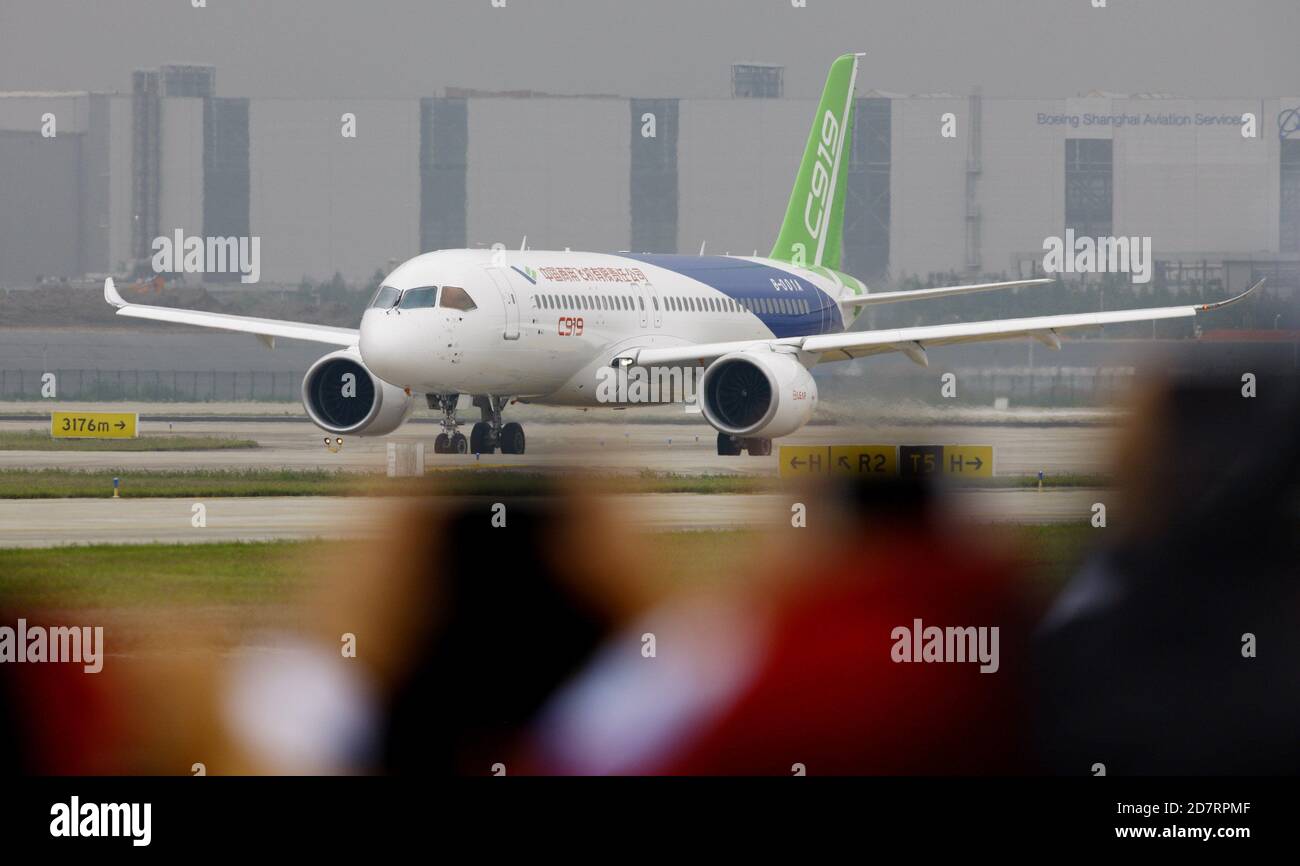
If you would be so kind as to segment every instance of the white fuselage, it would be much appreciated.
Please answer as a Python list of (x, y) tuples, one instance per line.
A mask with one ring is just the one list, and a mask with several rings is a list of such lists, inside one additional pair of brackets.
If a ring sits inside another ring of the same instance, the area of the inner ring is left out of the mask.
[(844, 288), (833, 272), (814, 271), (763, 258), (716, 256), (619, 255), (553, 251), (447, 250), (417, 256), (395, 269), (382, 285), (401, 291), (432, 287), (456, 286), (469, 293), (474, 310), (443, 306), (368, 308), (361, 321), (359, 350), (366, 366), (380, 379), (415, 392), (482, 394), (519, 397), (533, 402), (569, 405), (598, 405), (594, 388), (598, 371), (623, 352), (637, 347), (662, 347), (841, 332), (845, 325), (837, 302)]

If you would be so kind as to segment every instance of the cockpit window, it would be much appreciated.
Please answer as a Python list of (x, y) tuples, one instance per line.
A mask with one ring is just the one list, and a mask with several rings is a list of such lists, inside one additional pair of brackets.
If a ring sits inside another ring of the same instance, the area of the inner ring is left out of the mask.
[(436, 303), (437, 287), (432, 287), (410, 289), (405, 291), (398, 306), (402, 310), (434, 307)]
[(391, 308), (397, 304), (401, 295), (400, 291), (392, 287), (386, 286), (381, 286), (374, 297), (370, 305), (372, 308), (387, 309)]
[(442, 292), (440, 306), (465, 311), (470, 311), (476, 309), (476, 305), (468, 293), (462, 288), (454, 286), (444, 286)]

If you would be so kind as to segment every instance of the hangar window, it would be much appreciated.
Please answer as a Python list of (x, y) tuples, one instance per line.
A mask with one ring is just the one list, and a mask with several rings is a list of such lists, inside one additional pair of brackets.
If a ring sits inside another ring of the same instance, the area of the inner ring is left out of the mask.
[(638, 296), (637, 301), (638, 309), (644, 310), (645, 308), (644, 301), (642, 297)]
[(440, 306), (463, 311), (470, 311), (476, 309), (476, 305), (468, 293), (462, 288), (454, 286), (444, 286), (441, 295)]
[(437, 287), (423, 287), (405, 291), (402, 295), (398, 308), (402, 310), (424, 308), (430, 308), (436, 306)]
[(381, 286), (372, 300), (370, 305), (372, 308), (387, 309), (394, 307), (399, 301), (401, 294), (400, 290), (387, 286)]
[(1105, 237), (1112, 235), (1113, 207), (1113, 143), (1111, 139), (1065, 139), (1065, 226), (1080, 236)]

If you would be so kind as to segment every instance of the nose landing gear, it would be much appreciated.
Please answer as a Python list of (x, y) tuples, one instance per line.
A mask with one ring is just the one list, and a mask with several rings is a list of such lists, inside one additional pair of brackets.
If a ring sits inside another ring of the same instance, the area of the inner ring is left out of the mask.
[(444, 430), (435, 438), (434, 449), (435, 453), (468, 453), (469, 443), (466, 437), (458, 431), (459, 422), (455, 415), (460, 394), (427, 394), (426, 401), (430, 409), (440, 409), (442, 413), (441, 425)]

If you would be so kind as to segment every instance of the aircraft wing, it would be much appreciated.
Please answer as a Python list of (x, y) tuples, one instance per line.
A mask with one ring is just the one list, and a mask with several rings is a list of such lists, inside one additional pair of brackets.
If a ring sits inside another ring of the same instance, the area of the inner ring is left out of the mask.
[(1054, 283), (1053, 279), (1038, 278), (1024, 280), (942, 287), (903, 291), (872, 293), (841, 298), (838, 302), (841, 307), (855, 308), (869, 305), (914, 300), (931, 299), (964, 294), (1049, 284)]
[(324, 343), (348, 347), (356, 345), (359, 339), (359, 330), (286, 321), (129, 303), (117, 292), (112, 278), (105, 279), (104, 299), (115, 308), (118, 315), (259, 335), (270, 346), (276, 337)]
[(1227, 300), (1207, 304), (1047, 316), (796, 337), (629, 350), (623, 357), (640, 366), (663, 365), (677, 363), (706, 363), (732, 352), (761, 347), (780, 348), (814, 354), (822, 361), (843, 360), (894, 351), (902, 352), (915, 362), (926, 366), (925, 347), (1031, 336), (1055, 348), (1059, 346), (1058, 332), (1102, 325), (1187, 317), (1224, 308), (1247, 297), (1264, 284), (1262, 279), (1245, 292)]

